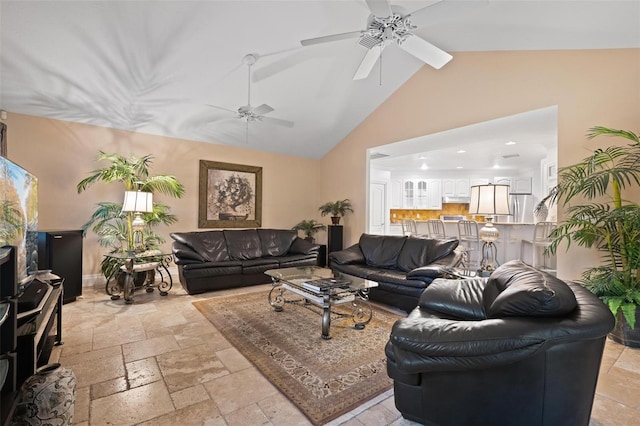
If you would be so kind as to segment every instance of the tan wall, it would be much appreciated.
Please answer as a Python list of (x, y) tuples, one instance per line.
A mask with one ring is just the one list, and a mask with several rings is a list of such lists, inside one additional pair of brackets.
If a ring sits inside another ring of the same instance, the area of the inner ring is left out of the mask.
[[(263, 167), (263, 227), (289, 229), (302, 219), (321, 219), (317, 208), (321, 203), (316, 189), (320, 186), (318, 161), (239, 148), (167, 138), (16, 114), (8, 114), (8, 157), (37, 176), (39, 180), (39, 229), (80, 229), (91, 215), (98, 201), (122, 202), (124, 188), (117, 184), (97, 183), (81, 194), (76, 193), (76, 184), (94, 170), (108, 165), (95, 161), (98, 150), (126, 155), (153, 155), (152, 174), (173, 174), (185, 185), (186, 194), (181, 200), (156, 194), (155, 198), (169, 205), (179, 221), (169, 228), (158, 228), (167, 240), (164, 249), (170, 249), (169, 232), (197, 230), (198, 202), (198, 176), (200, 159)], [(94, 234), (90, 233), (84, 241), (83, 274), (97, 274), (104, 249), (98, 245)], [(318, 235), (318, 241), (326, 237), (323, 233)]]
[[(454, 59), (439, 71), (425, 65), (324, 158), (321, 172), (323, 176), (322, 199), (351, 198), (356, 213), (346, 218), (345, 245), (355, 242), (366, 227), (366, 149), (377, 146), (558, 104), (558, 154), (560, 166), (571, 164), (589, 154), (587, 149), (597, 145), (593, 142), (588, 142), (584, 136), (588, 129), (596, 125), (639, 131), (640, 120), (640, 49), (621, 49), (614, 50), (486, 52), (454, 53)], [(597, 257), (592, 253), (573, 247), (568, 255), (562, 249), (558, 256), (559, 276), (566, 278), (578, 278), (583, 269), (597, 262)]]
[[(328, 218), (318, 218), (317, 207), (326, 201), (347, 198), (352, 200), (355, 212), (345, 217), (345, 246), (355, 242), (366, 227), (366, 149), (372, 147), (553, 105), (558, 105), (558, 153), (560, 166), (570, 164), (585, 156), (595, 144), (587, 142), (584, 135), (591, 126), (600, 125), (637, 131), (640, 120), (640, 49), (621, 50), (455, 53), (454, 60), (438, 71), (424, 66), (348, 136), (320, 161), (310, 160), (229, 147), (126, 132), (14, 114), (9, 114), (9, 157), (38, 176), (40, 180), (40, 229), (79, 228), (90, 215), (96, 202), (102, 200), (120, 201), (122, 189), (99, 185), (80, 195), (75, 192), (75, 184), (99, 165), (93, 161), (98, 150), (139, 155), (151, 153), (156, 157), (153, 169), (154, 174), (174, 174), (187, 186), (187, 196), (181, 200), (167, 200), (180, 222), (163, 232), (197, 229), (198, 159), (262, 166), (264, 176), (263, 227), (288, 228), (304, 218), (317, 218), (328, 224)], [(596, 262), (595, 255), (573, 247), (570, 253), (559, 252), (559, 276), (576, 279), (583, 268)], [(102, 252), (91, 235), (85, 242), (84, 274), (96, 273)], [(321, 242), (327, 239), (323, 232), (317, 238)]]

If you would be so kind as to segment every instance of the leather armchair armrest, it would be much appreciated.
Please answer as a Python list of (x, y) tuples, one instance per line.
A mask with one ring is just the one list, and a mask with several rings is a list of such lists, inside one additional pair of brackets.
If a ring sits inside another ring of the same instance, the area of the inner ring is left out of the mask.
[(344, 265), (345, 264), (365, 264), (366, 262), (363, 254), (360, 248), (359, 244), (355, 244), (345, 249), (340, 251), (331, 252), (329, 255), (329, 261), (338, 264)]
[(413, 269), (413, 270), (407, 273), (407, 278), (418, 279), (424, 279), (430, 281), (436, 278), (442, 278), (444, 275), (440, 266), (429, 265)]
[(289, 249), (289, 253), (296, 254), (318, 254), (320, 249), (319, 245), (311, 243), (310, 242), (299, 237), (296, 237), (291, 245)]
[(179, 261), (186, 261), (188, 260), (200, 262), (206, 262), (206, 260), (199, 254), (188, 246), (182, 243), (176, 241), (172, 245), (172, 251), (176, 260), (176, 264), (186, 264), (184, 263), (179, 263)]
[(457, 371), (493, 367), (522, 360), (540, 350), (547, 342), (544, 336), (531, 330), (537, 319), (513, 318), (508, 320), (500, 319), (490, 319), (482, 321), (462, 321), (434, 316), (420, 309), (416, 309), (407, 318), (397, 321), (393, 326), (390, 339), (398, 368), (407, 373), (416, 373), (432, 371)]

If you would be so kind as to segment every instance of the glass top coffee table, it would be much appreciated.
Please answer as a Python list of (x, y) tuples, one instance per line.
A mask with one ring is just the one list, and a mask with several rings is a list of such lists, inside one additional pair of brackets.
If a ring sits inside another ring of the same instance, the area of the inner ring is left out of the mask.
[(277, 313), (283, 311), (285, 304), (297, 304), (307, 306), (315, 306), (322, 309), (322, 339), (330, 339), (330, 326), (332, 316), (351, 318), (355, 324), (353, 328), (362, 329), (371, 321), (373, 312), (368, 299), (369, 288), (378, 286), (377, 282), (343, 274), (335, 274), (331, 269), (312, 266), (298, 267), (268, 270), (264, 273), (272, 278), (273, 286), (268, 297), (269, 303)]

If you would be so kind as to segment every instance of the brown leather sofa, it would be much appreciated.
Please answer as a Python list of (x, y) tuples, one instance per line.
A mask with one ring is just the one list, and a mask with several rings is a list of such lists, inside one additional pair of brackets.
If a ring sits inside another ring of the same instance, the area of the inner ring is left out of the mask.
[(458, 239), (443, 240), (401, 236), (389, 236), (362, 234), (358, 243), (340, 251), (329, 253), (329, 266), (332, 270), (378, 282), (378, 286), (370, 289), (370, 299), (408, 312), (415, 308), (422, 293), (435, 278), (442, 277), (442, 267), (454, 267), (462, 262), (462, 249), (458, 248)]
[(297, 232), (292, 230), (262, 229), (247, 229), (243, 230), (229, 230), (174, 233), (170, 234), (173, 241), (172, 249), (179, 272), (179, 278), (182, 285), (190, 295), (214, 290), (266, 283), (270, 282), (270, 278), (263, 273), (267, 270), (289, 267), (317, 265), (320, 246), (309, 242), (297, 236)]
[(395, 405), (405, 418), (426, 425), (451, 426), (531, 426), (588, 425), (606, 336), (614, 327), (614, 319), (608, 307), (578, 283), (566, 282), (518, 261), (509, 261), (495, 270), (490, 277), (466, 280), (435, 280), (423, 293), (418, 306), (408, 316), (394, 323), (386, 349), (388, 374), (394, 381)]

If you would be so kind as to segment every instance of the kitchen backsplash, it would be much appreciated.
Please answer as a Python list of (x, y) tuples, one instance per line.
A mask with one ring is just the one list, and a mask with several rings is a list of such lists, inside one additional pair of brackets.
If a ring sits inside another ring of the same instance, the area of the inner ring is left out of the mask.
[[(390, 219), (391, 223), (401, 223), (402, 219), (411, 218), (418, 220), (440, 219), (440, 216), (445, 215), (463, 215), (470, 219), (474, 219), (469, 214), (469, 207), (468, 203), (442, 203), (442, 210), (422, 210), (418, 209), (414, 210), (410, 209), (390, 209)], [(483, 220), (482, 216), (476, 216), (476, 220)]]

